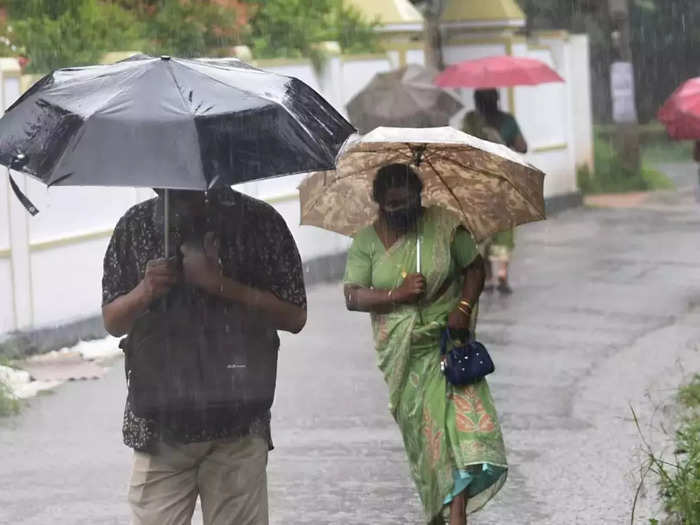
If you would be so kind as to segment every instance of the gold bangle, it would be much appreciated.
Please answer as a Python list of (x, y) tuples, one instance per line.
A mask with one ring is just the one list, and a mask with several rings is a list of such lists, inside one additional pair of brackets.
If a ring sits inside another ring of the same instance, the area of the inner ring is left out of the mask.
[(458, 304), (457, 308), (460, 312), (464, 314), (467, 318), (470, 318), (471, 316), (471, 312), (461, 307), (463, 306), (459, 305)]
[(474, 310), (471, 304), (468, 300), (462, 299), (461, 301), (460, 299), (459, 305), (461, 305), (468, 309), (470, 311)]

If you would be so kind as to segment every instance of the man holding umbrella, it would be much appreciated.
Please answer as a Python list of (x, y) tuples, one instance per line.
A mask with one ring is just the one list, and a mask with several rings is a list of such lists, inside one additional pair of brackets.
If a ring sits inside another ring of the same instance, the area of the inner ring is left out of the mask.
[[(227, 189), (205, 193), (188, 191), (171, 191), (171, 206), (176, 240), (180, 247), (180, 257), (162, 259), (162, 224), (159, 220), (163, 195), (131, 208), (118, 223), (105, 256), (103, 286), (103, 314), (106, 328), (113, 336), (133, 335), (135, 323), (149, 311), (166, 304), (172, 323), (188, 323), (177, 313), (184, 311), (176, 305), (185, 293), (190, 307), (183, 309), (190, 318), (198, 309), (207, 310), (210, 300), (221, 310), (232, 304), (270, 332), (278, 330), (298, 333), (306, 322), (306, 300), (301, 262), (295, 243), (282, 218), (270, 206)], [(155, 413), (153, 418), (136, 416), (132, 405), (136, 400), (132, 391), (125, 409), (123, 432), (125, 444), (135, 449), (134, 464), (128, 496), (135, 524), (189, 523), (198, 494), (201, 498), (205, 524), (267, 524), (266, 466), (268, 450), (271, 446), (269, 408), (256, 413), (221, 407)], [(137, 374), (139, 361), (129, 362), (132, 352), (158, 352), (163, 342), (158, 324), (150, 323), (140, 329), (145, 334), (155, 336), (156, 340), (139, 346), (126, 345), (127, 364)], [(234, 361), (237, 346), (250, 344), (250, 332), (232, 330), (229, 343)], [(267, 345), (260, 345), (260, 352), (276, 353), (279, 341), (274, 336), (265, 338)], [(275, 371), (273, 365), (267, 374), (274, 385)], [(176, 340), (168, 350), (177, 355), (178, 349)], [(196, 333), (200, 326), (194, 325), (189, 328)], [(167, 303), (159, 302), (164, 297), (171, 298)]]

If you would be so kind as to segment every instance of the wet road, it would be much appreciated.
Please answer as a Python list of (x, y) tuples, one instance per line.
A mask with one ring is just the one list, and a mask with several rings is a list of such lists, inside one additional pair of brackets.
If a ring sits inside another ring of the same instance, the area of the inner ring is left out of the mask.
[[(545, 223), (520, 228), (513, 272), (514, 296), (484, 299), (479, 337), (488, 344), (498, 368), (490, 381), (502, 421), (512, 467), (508, 482), (496, 499), (469, 524), (627, 524), (641, 465), (640, 440), (631, 417), (630, 404), (639, 413), (645, 433), (661, 447), (666, 442), (656, 428), (668, 418), (670, 398), (677, 384), (700, 365), (700, 209), (689, 192), (657, 195), (638, 209), (582, 209), (569, 211)], [(420, 508), (408, 472), (399, 435), (386, 410), (387, 392), (374, 363), (368, 320), (364, 315), (344, 313), (339, 286), (325, 286), (310, 292), (310, 323), (302, 335), (283, 337), (273, 431), (276, 449), (270, 456), (269, 472), (271, 517), (273, 524), (389, 524), (422, 522)], [(120, 427), (124, 385), (120, 362), (102, 381), (66, 384), (53, 393), (36, 399), (19, 417), (0, 420), (0, 523), (18, 525), (128, 524), (125, 491), (131, 452), (121, 445)], [(651, 484), (638, 509), (641, 524), (657, 509)]]

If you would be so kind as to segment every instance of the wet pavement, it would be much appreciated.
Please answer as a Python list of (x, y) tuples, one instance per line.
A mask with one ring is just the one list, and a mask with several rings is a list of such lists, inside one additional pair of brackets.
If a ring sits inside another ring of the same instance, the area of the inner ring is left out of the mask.
[[(508, 445), (511, 470), (505, 489), (469, 524), (628, 524), (642, 465), (641, 440), (630, 413), (635, 408), (645, 435), (659, 448), (669, 444), (659, 428), (670, 423), (673, 390), (700, 365), (700, 208), (689, 191), (657, 194), (629, 209), (574, 209), (544, 223), (519, 228), (517, 256), (512, 269), (514, 295), (485, 297), (478, 332), (492, 353), (498, 370), (490, 379)], [(421, 523), (421, 510), (409, 476), (399, 433), (386, 410), (387, 392), (375, 364), (367, 316), (344, 312), (339, 285), (317, 287), (310, 292), (310, 324), (300, 336), (283, 336), (273, 428), (276, 449), (269, 458), (271, 523), (275, 524), (378, 524)], [(19, 417), (0, 420), (0, 523), (18, 525), (128, 524), (126, 490), (131, 452), (121, 444), (120, 426), (124, 391), (123, 370), (119, 361), (103, 380), (65, 384), (53, 393), (35, 398)], [(637, 522), (646, 524), (658, 507), (651, 482), (642, 493)]]

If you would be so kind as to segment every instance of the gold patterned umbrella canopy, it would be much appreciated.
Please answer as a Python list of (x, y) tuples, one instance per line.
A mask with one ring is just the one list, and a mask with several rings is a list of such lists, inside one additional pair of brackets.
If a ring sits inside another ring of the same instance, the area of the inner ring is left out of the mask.
[(372, 199), (372, 185), (378, 169), (392, 163), (410, 164), (419, 173), (424, 185), (423, 206), (441, 206), (457, 214), (462, 220), (463, 225), (478, 242), (495, 233), (510, 229), (517, 225), (545, 219), (545, 210), (543, 192), (544, 173), (526, 162), (521, 155), (502, 145), (482, 140), (450, 127), (428, 128), (396, 128), (380, 127), (366, 135), (352, 137), (341, 150), (335, 171), (315, 172), (300, 184), (301, 224), (314, 226), (351, 236), (377, 218), (377, 206)]

